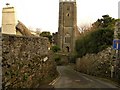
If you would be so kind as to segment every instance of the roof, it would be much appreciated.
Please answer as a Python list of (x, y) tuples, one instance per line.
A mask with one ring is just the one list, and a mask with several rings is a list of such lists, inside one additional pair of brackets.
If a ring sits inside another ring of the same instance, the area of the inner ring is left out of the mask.
[(18, 21), (18, 24), (16, 26), (16, 30), (18, 30), (22, 35), (27, 36), (32, 36), (31, 32), (29, 30), (22, 22)]

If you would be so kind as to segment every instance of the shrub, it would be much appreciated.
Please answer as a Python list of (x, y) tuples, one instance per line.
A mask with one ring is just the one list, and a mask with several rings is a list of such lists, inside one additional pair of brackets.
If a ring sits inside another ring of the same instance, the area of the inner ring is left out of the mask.
[(55, 45), (56, 46), (52, 46), (51, 49), (53, 52), (57, 52), (61, 50), (60, 49), (59, 46)]
[(90, 32), (81, 36), (76, 42), (76, 50), (78, 54), (79, 57), (81, 57), (87, 54), (88, 53), (97, 53), (101, 51), (111, 45), (112, 45), (114, 31), (108, 28), (100, 28), (102, 29), (98, 29)]

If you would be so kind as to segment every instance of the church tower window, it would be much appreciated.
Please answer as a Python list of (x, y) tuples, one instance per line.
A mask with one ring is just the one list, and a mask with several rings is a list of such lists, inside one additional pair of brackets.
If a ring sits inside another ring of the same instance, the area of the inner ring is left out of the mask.
[(68, 18), (70, 15), (68, 12), (67, 14)]

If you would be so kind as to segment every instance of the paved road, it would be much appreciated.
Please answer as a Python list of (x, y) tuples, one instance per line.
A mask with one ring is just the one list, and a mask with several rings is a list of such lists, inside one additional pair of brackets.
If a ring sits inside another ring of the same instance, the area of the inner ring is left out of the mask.
[(99, 80), (96, 78), (88, 75), (82, 74), (78, 72), (77, 72), (74, 70), (69, 66), (58, 66), (57, 68), (60, 74), (60, 77), (56, 80), (57, 81), (53, 83), (54, 88), (117, 88), (116, 86), (104, 81)]

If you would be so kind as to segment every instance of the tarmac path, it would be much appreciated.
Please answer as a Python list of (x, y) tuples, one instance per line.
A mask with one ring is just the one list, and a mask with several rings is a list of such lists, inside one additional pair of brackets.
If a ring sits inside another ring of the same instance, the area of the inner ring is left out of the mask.
[(106, 82), (94, 77), (84, 74), (77, 72), (74, 70), (69, 66), (58, 66), (57, 69), (60, 74), (59, 78), (51, 84), (54, 86), (52, 87), (57, 88), (101, 88), (101, 89), (105, 88), (109, 88), (109, 89), (110, 90), (111, 87), (112, 88), (116, 90), (120, 90), (115, 88), (119, 88), (118, 87), (114, 85), (109, 82)]

